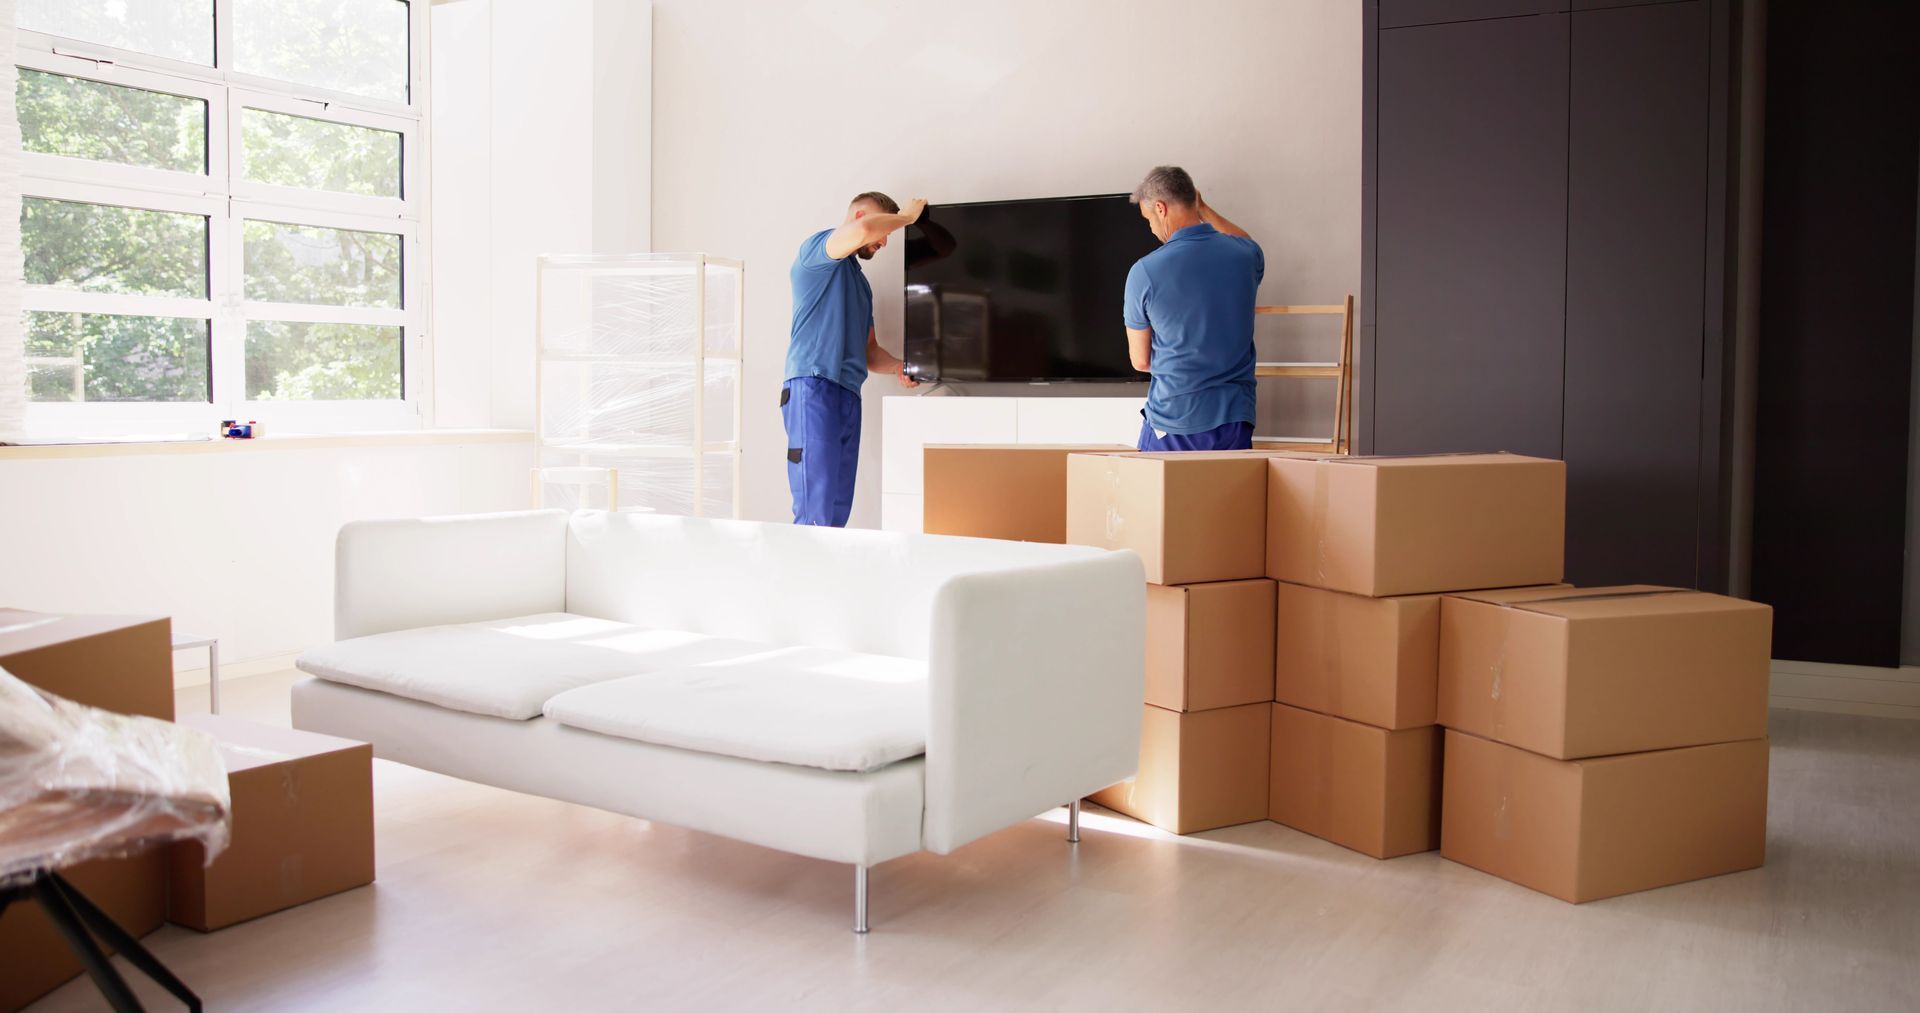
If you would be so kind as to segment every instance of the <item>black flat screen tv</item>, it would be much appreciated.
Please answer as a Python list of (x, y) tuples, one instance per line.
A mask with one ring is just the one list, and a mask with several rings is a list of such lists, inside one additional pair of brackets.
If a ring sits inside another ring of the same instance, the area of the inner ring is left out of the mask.
[(924, 381), (956, 382), (979, 381), (1040, 382), (1073, 381), (1142, 382), (1147, 378), (1130, 365), (1122, 320), (1125, 281), (1132, 264), (1159, 245), (1136, 209), (1123, 194), (930, 206), (922, 220), (906, 230), (904, 357), (908, 374)]

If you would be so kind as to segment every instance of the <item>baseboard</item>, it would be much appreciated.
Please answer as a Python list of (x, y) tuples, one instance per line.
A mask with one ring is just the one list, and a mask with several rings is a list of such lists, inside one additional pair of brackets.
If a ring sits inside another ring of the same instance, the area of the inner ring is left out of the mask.
[[(229, 680), (287, 670), (293, 667), (298, 651), (240, 661), (223, 661), (221, 665), (221, 678), (223, 683)], [(203, 664), (197, 667), (189, 668), (175, 667), (174, 682), (176, 689), (207, 685), (210, 681), (208, 668)], [(195, 650), (181, 653), (204, 661), (205, 650)]]
[(1770, 686), (1770, 703), (1772, 707), (1920, 720), (1920, 667), (1889, 668), (1775, 660), (1772, 666)]

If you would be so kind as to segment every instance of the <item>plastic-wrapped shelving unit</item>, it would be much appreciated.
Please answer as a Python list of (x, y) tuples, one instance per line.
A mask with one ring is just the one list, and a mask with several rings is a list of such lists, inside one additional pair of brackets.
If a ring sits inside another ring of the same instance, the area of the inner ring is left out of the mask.
[[(534, 476), (535, 504), (566, 507), (607, 506), (616, 490), (618, 509), (713, 517), (739, 517), (740, 496), (744, 266), (739, 260), (701, 254), (639, 254), (631, 255), (545, 255), (536, 259), (536, 413), (540, 456)], [(618, 479), (613, 484), (581, 480), (599, 470)]]

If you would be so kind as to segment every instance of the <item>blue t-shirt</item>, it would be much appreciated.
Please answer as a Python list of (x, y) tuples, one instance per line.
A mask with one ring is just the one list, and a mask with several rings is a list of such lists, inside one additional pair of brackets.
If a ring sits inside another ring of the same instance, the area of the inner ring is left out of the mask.
[(858, 394), (868, 374), (865, 344), (873, 325), (873, 297), (855, 253), (834, 261), (824, 249), (832, 228), (809, 236), (802, 244), (790, 270), (793, 308), (791, 332), (784, 379), (815, 377), (827, 378)]
[(1162, 246), (1133, 264), (1126, 281), (1123, 318), (1128, 329), (1151, 329), (1150, 380), (1145, 416), (1155, 430), (1175, 434), (1196, 434), (1233, 422), (1255, 423), (1256, 390), (1253, 333), (1256, 292), (1264, 273), (1264, 255), (1255, 241), (1222, 233), (1202, 222), (1177, 230)]

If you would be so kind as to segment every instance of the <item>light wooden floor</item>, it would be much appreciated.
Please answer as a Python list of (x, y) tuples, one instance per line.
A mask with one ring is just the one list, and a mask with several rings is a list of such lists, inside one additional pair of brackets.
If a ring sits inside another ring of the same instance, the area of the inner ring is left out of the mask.
[[(1063, 842), (1063, 812), (1009, 829), (947, 857), (916, 855), (875, 869), (871, 936), (850, 934), (850, 869), (377, 762), (379, 882), (366, 888), (206, 936), (168, 926), (147, 942), (216, 1009), (1254, 1009), (1898, 1010), (1920, 1008), (1920, 722), (1775, 710), (1769, 865), (1762, 870), (1574, 907), (1425, 854), (1380, 863), (1270, 823), (1179, 839), (1092, 809), (1078, 851)], [(285, 723), (290, 675), (267, 675), (227, 685), (227, 712)], [(85, 980), (67, 985), (35, 1010), (101, 1009)], [(181, 692), (182, 709), (204, 709), (204, 688)]]

